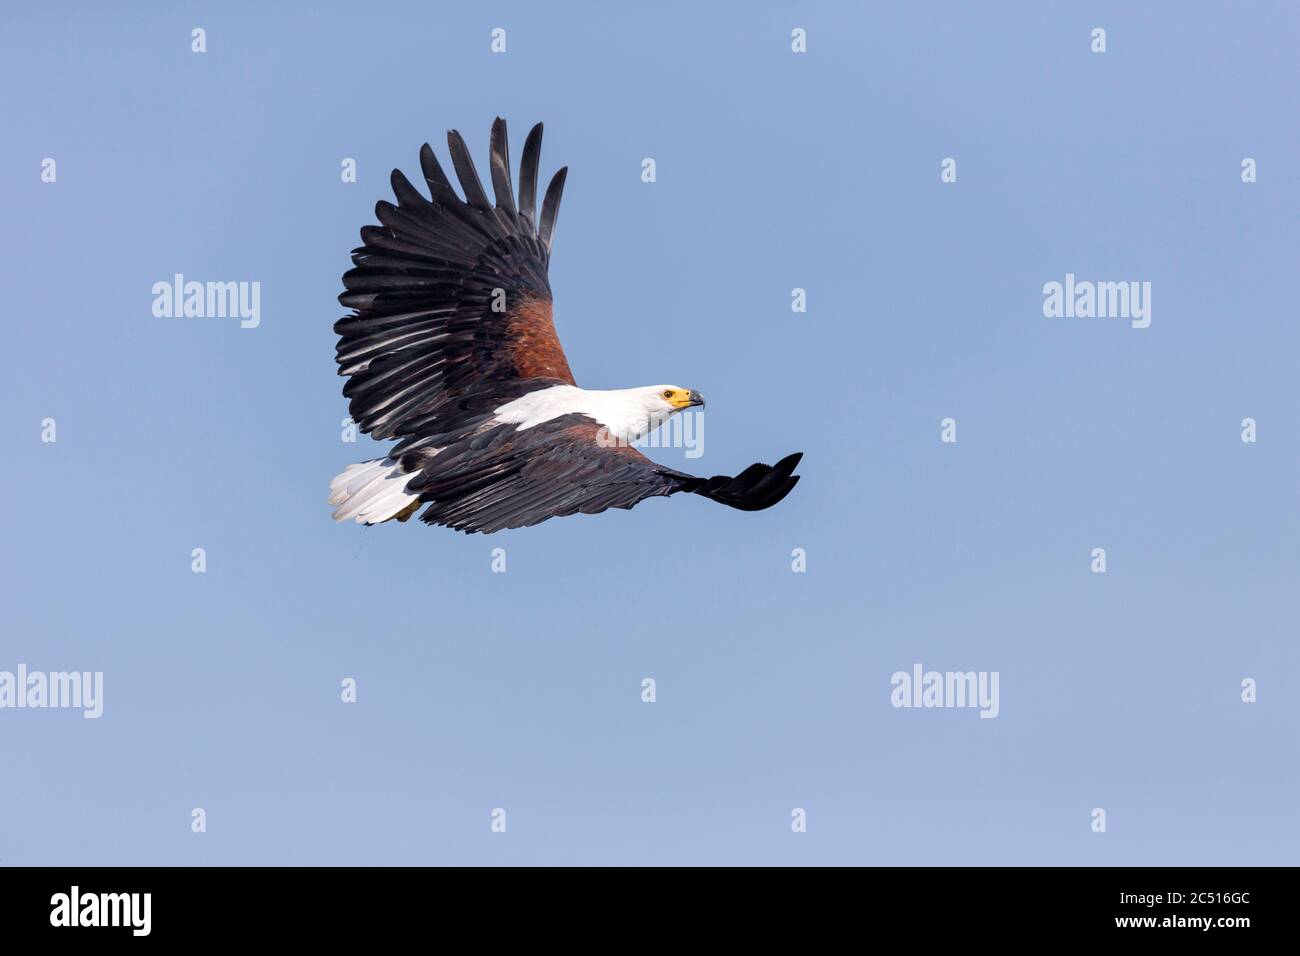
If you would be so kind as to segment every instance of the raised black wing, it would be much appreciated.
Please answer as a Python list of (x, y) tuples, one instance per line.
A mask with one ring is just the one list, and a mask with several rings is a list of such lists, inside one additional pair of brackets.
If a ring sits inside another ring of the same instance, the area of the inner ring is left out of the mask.
[(397, 206), (383, 200), (375, 206), (380, 225), (362, 228), (363, 245), (352, 252), (354, 268), (344, 274), (340, 303), (356, 311), (336, 323), (339, 374), (350, 378), (344, 388), (353, 421), (378, 440), (413, 433), (448, 403), (501, 388), (511, 394), (555, 384), (576, 384), (555, 331), (547, 272), (554, 229), (567, 169), (557, 171), (546, 192), (538, 221), (534, 217), (542, 125), (537, 123), (526, 139), (520, 171), (521, 189), (518, 206), (513, 193), (505, 120), (497, 118), (492, 127), (490, 151), (494, 206), (487, 197), (463, 139), (455, 130), (448, 134), (449, 151), (465, 197), (458, 197), (427, 143), (420, 152), (421, 167), (432, 198), (427, 199), (396, 169), (391, 175)]

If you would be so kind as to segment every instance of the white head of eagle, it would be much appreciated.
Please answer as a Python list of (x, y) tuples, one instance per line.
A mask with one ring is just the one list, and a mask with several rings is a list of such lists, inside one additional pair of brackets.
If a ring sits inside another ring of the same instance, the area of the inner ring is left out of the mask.
[(496, 420), (517, 425), (520, 430), (526, 430), (565, 414), (574, 413), (587, 416), (601, 425), (608, 436), (623, 443), (633, 443), (664, 423), (674, 414), (694, 406), (704, 406), (704, 399), (698, 392), (671, 385), (659, 385), (617, 390), (587, 390), (569, 385), (557, 385), (529, 393), (496, 409)]
[(523, 147), (517, 202), (512, 181), (505, 120), (497, 118), (490, 134), (490, 174), (495, 202), (489, 200), (462, 136), (451, 130), (447, 146), (464, 198), (456, 193), (428, 143), (419, 152), (429, 199), (395, 169), (390, 180), (398, 203), (380, 201), (374, 210), (380, 225), (364, 226), (339, 301), (353, 312), (336, 322), (336, 358), (353, 422), (377, 440), (396, 440), (387, 457), (350, 466), (330, 483), (335, 520), (369, 524), (408, 519), (423, 507), (422, 522), (485, 533), (537, 524), (551, 517), (632, 507), (646, 498), (688, 491), (748, 512), (766, 509), (783, 499), (800, 479), (793, 473), (802, 453), (791, 454), (773, 465), (753, 464), (736, 475), (700, 478), (654, 463), (631, 445), (683, 409), (705, 405), (698, 391), (667, 384), (609, 391), (579, 388), (556, 335), (547, 269), (567, 167), (551, 178), (539, 210), (536, 204), (542, 125), (532, 128)]

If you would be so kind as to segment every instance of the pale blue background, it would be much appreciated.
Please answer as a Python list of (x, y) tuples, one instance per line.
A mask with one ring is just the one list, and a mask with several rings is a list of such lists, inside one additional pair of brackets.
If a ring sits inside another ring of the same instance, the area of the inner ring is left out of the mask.
[[(0, 711), (0, 864), (469, 863), (1288, 864), (1298, 852), (1297, 451), (1298, 13), (1292, 4), (817, 4), (161, 4), (6, 4), (0, 42), (4, 234), (4, 621), (0, 668), (104, 670), (106, 713)], [(705, 474), (805, 450), (804, 483), (776, 509), (751, 516), (688, 497), (486, 538), (418, 526), (333, 526), (324, 501), (329, 477), (376, 449), (338, 440), (345, 405), (332, 361), (339, 278), (394, 165), (416, 176), (418, 146), (461, 128), (484, 169), (488, 128), (497, 113), (509, 118), (516, 161), (529, 124), (545, 120), (544, 172), (571, 165), (552, 266), (559, 329), (580, 382), (601, 388), (673, 381), (708, 395)], [(918, 661), (932, 668), (1001, 671), (1002, 715), (891, 709), (888, 676)], [(1041, 286), (1065, 276), (1153, 282), (1153, 325), (1044, 319)], [(152, 317), (150, 286), (178, 271), (194, 279), (261, 281), (263, 325)], [(359, 679), (360, 703), (339, 703), (342, 677)], [(809, 30), (809, 54), (790, 54), (791, 27)], [(958, 418), (958, 445), (938, 442), (942, 417)], [(1093, 26), (1109, 30), (1109, 53), (1088, 51)], [(360, 183), (340, 183), (342, 157), (358, 159)], [(1240, 183), (1241, 157), (1258, 159), (1259, 183)], [(1239, 441), (1242, 417), (1259, 420), (1259, 444)], [(508, 29), (508, 54), (488, 53), (494, 26)], [(938, 182), (944, 156), (958, 158), (958, 184)], [(1109, 574), (1088, 571), (1095, 546), (1109, 549)], [(508, 574), (489, 573), (494, 546), (508, 549)], [(191, 548), (207, 548), (208, 574), (190, 573)], [(189, 52), (192, 27), (208, 29), (208, 53)], [(58, 419), (58, 444), (38, 440), (43, 417)], [(658, 679), (658, 704), (640, 702), (642, 677)], [(488, 832), (496, 806), (509, 810), (509, 833)], [(641, 157), (657, 158), (658, 183), (640, 182)], [(1238, 700), (1245, 676), (1259, 680), (1258, 704)], [(790, 313), (793, 287), (808, 289), (808, 314)], [(58, 184), (39, 181), (44, 156), (58, 159)], [(1095, 806), (1109, 810), (1109, 833), (1089, 831)], [(808, 833), (790, 833), (794, 806), (808, 809)], [(808, 550), (808, 573), (790, 573), (792, 548)], [(208, 833), (189, 832), (195, 806), (207, 809)]]

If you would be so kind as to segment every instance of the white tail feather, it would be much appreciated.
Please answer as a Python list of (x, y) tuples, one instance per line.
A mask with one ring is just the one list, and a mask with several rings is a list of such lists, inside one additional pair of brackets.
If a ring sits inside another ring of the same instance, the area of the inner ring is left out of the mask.
[(331, 481), (328, 503), (337, 506), (332, 518), (340, 522), (353, 519), (360, 524), (376, 524), (393, 518), (417, 500), (418, 496), (405, 494), (405, 487), (412, 475), (402, 472), (394, 459), (377, 459), (348, 466), (345, 471)]

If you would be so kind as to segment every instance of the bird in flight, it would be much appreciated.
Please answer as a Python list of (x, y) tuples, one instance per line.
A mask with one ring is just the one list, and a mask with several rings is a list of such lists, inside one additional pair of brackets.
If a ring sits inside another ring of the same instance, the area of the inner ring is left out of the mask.
[(616, 390), (589, 390), (577, 386), (554, 328), (548, 264), (567, 167), (556, 172), (536, 209), (542, 123), (532, 128), (524, 144), (516, 204), (504, 120), (497, 118), (490, 133), (490, 174), (496, 205), (487, 196), (463, 139), (455, 130), (448, 133), (449, 153), (465, 199), (458, 197), (428, 143), (420, 151), (420, 164), (431, 198), (425, 198), (398, 169), (390, 177), (397, 203), (377, 202), (378, 225), (364, 226), (338, 301), (354, 312), (336, 322), (336, 357), (353, 421), (376, 440), (397, 440), (386, 457), (349, 466), (330, 483), (334, 520), (367, 524), (407, 520), (423, 506), (422, 521), (472, 533), (532, 526), (552, 517), (630, 507), (649, 497), (691, 492), (744, 511), (763, 510), (782, 500), (800, 479), (793, 473), (802, 453), (791, 454), (773, 466), (755, 463), (734, 476), (700, 478), (654, 463), (632, 445), (681, 410), (705, 404), (698, 391), (667, 384)]

